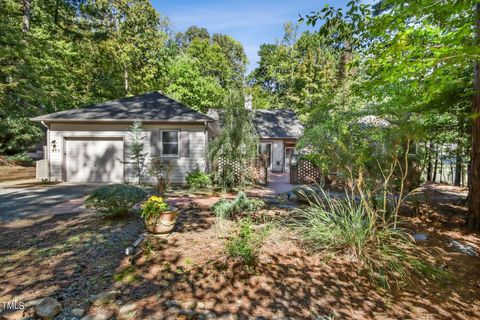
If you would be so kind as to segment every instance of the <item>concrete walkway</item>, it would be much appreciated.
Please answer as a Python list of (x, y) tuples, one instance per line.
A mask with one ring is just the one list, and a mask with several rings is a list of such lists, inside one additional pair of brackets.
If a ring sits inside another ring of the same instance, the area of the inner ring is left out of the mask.
[(291, 184), (287, 182), (269, 182), (267, 186), (268, 189), (272, 190), (273, 193), (277, 195), (280, 194), (287, 192), (293, 189), (294, 185)]
[(81, 212), (85, 210), (83, 206), (84, 201), (88, 193), (100, 185), (60, 184), (46, 185), (33, 182), (26, 182), (16, 183), (4, 184), (0, 184), (0, 222), (6, 222), (29, 217), (53, 214), (58, 214), (70, 212)]

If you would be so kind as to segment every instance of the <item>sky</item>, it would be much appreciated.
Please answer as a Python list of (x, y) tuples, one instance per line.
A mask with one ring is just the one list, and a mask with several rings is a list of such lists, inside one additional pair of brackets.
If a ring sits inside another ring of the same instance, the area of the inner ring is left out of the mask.
[[(300, 14), (304, 15), (322, 9), (327, 3), (335, 7), (345, 7), (349, 0), (331, 1), (323, 0), (224, 0), (151, 0), (155, 9), (163, 15), (169, 17), (173, 32), (183, 31), (192, 25), (207, 28), (210, 34), (219, 33), (230, 35), (242, 43), (249, 61), (248, 72), (254, 69), (258, 60), (257, 53), (262, 43), (274, 43), (283, 36), (283, 25), (287, 22), (297, 22)], [(298, 31), (311, 29), (302, 23)]]

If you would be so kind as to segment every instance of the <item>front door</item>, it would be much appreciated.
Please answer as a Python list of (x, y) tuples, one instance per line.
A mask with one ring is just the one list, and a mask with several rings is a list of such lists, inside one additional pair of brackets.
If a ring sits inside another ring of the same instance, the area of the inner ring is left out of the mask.
[(289, 173), (290, 171), (290, 166), (293, 156), (295, 153), (295, 148), (293, 147), (285, 147), (285, 159), (284, 163), (285, 165), (284, 172)]

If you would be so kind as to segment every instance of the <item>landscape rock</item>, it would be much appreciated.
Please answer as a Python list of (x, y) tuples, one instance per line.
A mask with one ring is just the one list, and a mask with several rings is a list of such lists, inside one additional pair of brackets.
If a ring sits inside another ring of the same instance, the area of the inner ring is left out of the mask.
[(88, 315), (80, 319), (83, 320), (107, 320), (111, 319), (114, 315), (116, 313), (112, 310), (108, 309), (97, 309), (94, 314)]
[(415, 233), (413, 236), (414, 240), (417, 241), (425, 241), (429, 238), (428, 237), (425, 233)]
[(8, 310), (6, 311), (4, 310), (0, 312), (0, 320), (13, 320), (24, 319), (25, 317), (24, 310)]
[(449, 243), (455, 250), (464, 254), (471, 256), (478, 256), (478, 254), (475, 248), (475, 247), (472, 246), (467, 244), (464, 244), (456, 240), (450, 240)]
[(180, 303), (176, 300), (167, 300), (165, 304), (167, 308), (172, 308), (176, 307), (178, 308), (180, 307)]
[(117, 319), (119, 320), (126, 319), (130, 319), (134, 318), (135, 313), (137, 306), (137, 304), (133, 302), (132, 303), (128, 303), (120, 307), (120, 308), (117, 315)]
[(121, 292), (117, 290), (113, 290), (115, 291), (104, 292), (96, 295), (95, 294), (93, 304), (94, 306), (98, 306), (106, 304), (111, 302), (115, 300), (120, 296)]
[(217, 318), (216, 314), (212, 311), (208, 310), (206, 310), (200, 313), (204, 319), (217, 319)]
[(45, 297), (47, 298), (42, 299), (42, 301), (35, 305), (34, 306), (36, 316), (43, 320), (50, 320), (52, 319), (58, 314), (62, 311), (62, 307), (60, 303), (55, 299), (50, 297)]
[(71, 312), (74, 316), (78, 317), (82, 317), (85, 311), (84, 310), (84, 309), (79, 308), (75, 308), (71, 310)]

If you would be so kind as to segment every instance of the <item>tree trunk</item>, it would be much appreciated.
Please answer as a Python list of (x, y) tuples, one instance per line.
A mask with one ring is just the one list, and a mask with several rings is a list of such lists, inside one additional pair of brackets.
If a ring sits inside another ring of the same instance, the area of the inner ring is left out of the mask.
[(125, 94), (128, 95), (129, 93), (129, 77), (127, 68), (125, 65), (124, 70), (124, 86)]
[(432, 156), (434, 152), (434, 147), (433, 142), (430, 142), (429, 144), (428, 153), (428, 157), (427, 162), (428, 160), (427, 169), (427, 182), (432, 182), (432, 172), (433, 168), (432, 163)]
[(439, 179), (440, 181), (438, 182), (443, 183), (443, 165), (442, 150), (440, 150), (439, 159), (440, 157), (440, 175)]
[(436, 146), (435, 151), (435, 157), (433, 171), (433, 175), (432, 182), (436, 182), (437, 175), (438, 163), (438, 150)]
[[(473, 112), (471, 155), (471, 160), (469, 192), (469, 212), (467, 222), (469, 227), (476, 230), (480, 229), (480, 62), (476, 60), (474, 70), (474, 83)], [(480, 3), (476, 3), (476, 32), (477, 46), (480, 42)]]
[(30, 25), (31, 9), (31, 5), (30, 0), (23, 0), (23, 14), (22, 29), (25, 33), (29, 31), (30, 29)]
[(455, 173), (454, 184), (455, 186), (459, 186), (461, 185), (462, 165), (462, 152), (463, 152), (462, 148), (460, 144), (457, 145), (456, 154)]

